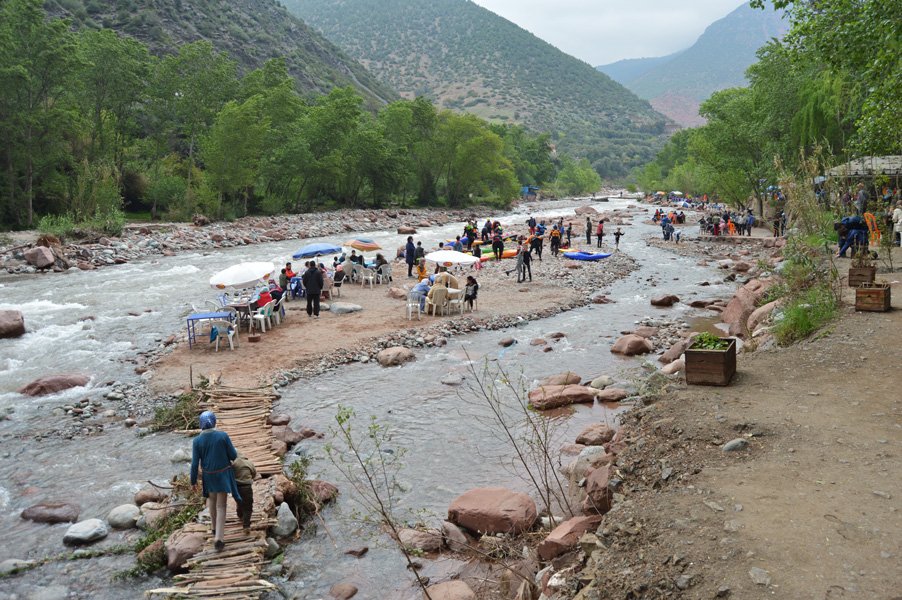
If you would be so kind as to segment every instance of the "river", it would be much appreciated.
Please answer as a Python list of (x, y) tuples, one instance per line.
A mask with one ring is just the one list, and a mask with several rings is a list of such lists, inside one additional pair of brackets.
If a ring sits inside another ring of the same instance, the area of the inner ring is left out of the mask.
[[(206, 280), (216, 272), (243, 260), (270, 260), (282, 265), (303, 242), (288, 241), (136, 261), (125, 265), (90, 271), (0, 278), (0, 308), (22, 310), (29, 333), (16, 340), (0, 340), (0, 410), (14, 409), (9, 420), (0, 422), (0, 540), (0, 558), (36, 559), (60, 553), (66, 525), (36, 525), (18, 518), (23, 509), (42, 500), (64, 498), (82, 506), (81, 518), (104, 517), (111, 508), (129, 501), (145, 480), (165, 481), (188, 466), (168, 462), (175, 448), (190, 449), (190, 440), (169, 434), (136, 436), (134, 431), (112, 424), (101, 434), (66, 440), (34, 437), (69, 418), (51, 416), (50, 409), (84, 398), (100, 400), (112, 382), (136, 382), (133, 359), (182, 327), (191, 304), (212, 296)], [(634, 328), (642, 317), (688, 320), (700, 313), (682, 302), (667, 310), (650, 307), (649, 297), (665, 292), (687, 297), (700, 292), (697, 283), (706, 280), (714, 284), (704, 289), (703, 298), (729, 297), (734, 287), (720, 284), (716, 269), (645, 244), (644, 238), (659, 231), (635, 218), (620, 248), (638, 261), (640, 269), (606, 289), (615, 304), (591, 305), (504, 331), (488, 331), (452, 338), (446, 347), (418, 349), (416, 362), (388, 371), (374, 364), (355, 363), (284, 388), (280, 408), (293, 416), (293, 425), (328, 431), (339, 404), (354, 407), (361, 427), (370, 416), (390, 426), (397, 449), (407, 448), (398, 504), (441, 517), (454, 497), (473, 487), (498, 484), (529, 492), (510, 462), (511, 450), (488, 425), (488, 407), (467, 391), (471, 368), (503, 369), (530, 387), (536, 380), (569, 370), (587, 378), (607, 374), (626, 384), (638, 369), (638, 361), (616, 357), (607, 350), (620, 331)], [(311, 475), (334, 482), (343, 492), (337, 506), (323, 512), (337, 550), (321, 525), (287, 550), (284, 562), (294, 566), (292, 580), (281, 582), (288, 597), (321, 598), (337, 582), (354, 583), (370, 597), (416, 597), (399, 552), (367, 538), (372, 528), (353, 518), (354, 498), (324, 453), (322, 441), (308, 440), (298, 446), (311, 457)], [(109, 574), (132, 563), (128, 555), (83, 561), (58, 561), (0, 583), (0, 599), (17, 598), (136, 598), (160, 581), (109, 583)], [(41, 375), (72, 371), (90, 373), (91, 384), (52, 396), (26, 398), (15, 391)], [(560, 441), (571, 441), (583, 426), (601, 420), (616, 425), (618, 407), (580, 405), (558, 416)], [(423, 230), (417, 237), (428, 247), (461, 231), (457, 224)], [(537, 217), (571, 213), (580, 203), (562, 201), (532, 213)], [(456, 564), (454, 560), (426, 561), (425, 574), (437, 580)], [(554, 332), (567, 334), (547, 354), (528, 342)], [(404, 238), (391, 230), (365, 234), (391, 250)], [(615, 212), (636, 201), (616, 199), (591, 205), (601, 212)], [(130, 540), (135, 532), (113, 532), (99, 548)], [(346, 549), (366, 543), (372, 550), (361, 560), (343, 554)], [(468, 378), (460, 388), (439, 381), (451, 372)], [(522, 223), (528, 215), (521, 210), (501, 218), (502, 224)], [(573, 217), (575, 240), (582, 238), (584, 217)], [(510, 335), (518, 344), (504, 351), (497, 342)], [(346, 238), (305, 239), (341, 244)]]

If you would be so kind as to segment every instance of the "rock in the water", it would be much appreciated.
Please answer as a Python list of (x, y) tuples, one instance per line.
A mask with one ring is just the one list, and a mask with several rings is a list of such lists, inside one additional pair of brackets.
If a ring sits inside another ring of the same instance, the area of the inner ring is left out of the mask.
[(468, 491), (454, 499), (449, 507), (448, 521), (471, 530), (483, 533), (509, 533), (518, 535), (529, 529), (533, 524), (537, 516), (535, 503), (528, 495), (499, 487), (482, 487)]
[(134, 527), (137, 520), (140, 515), (140, 510), (136, 505), (130, 504), (124, 504), (115, 508), (108, 514), (107, 521), (112, 528), (117, 529), (129, 529)]
[(16, 310), (0, 310), (0, 339), (5, 338), (18, 338), (26, 333), (23, 313)]
[(55, 258), (52, 251), (48, 248), (43, 246), (37, 246), (27, 250), (23, 253), (24, 259), (31, 265), (39, 269), (46, 268), (53, 265), (55, 261)]
[(322, 505), (332, 500), (338, 495), (339, 491), (336, 486), (326, 481), (320, 480), (311, 480), (309, 483), (309, 490), (319, 504)]
[(548, 343), (547, 340), (541, 338), (537, 338), (530, 341), (530, 345), (534, 346), (545, 345)]
[(8, 559), (0, 562), (0, 576), (5, 575), (16, 569), (27, 567), (36, 563), (34, 561), (15, 559)]
[(581, 206), (573, 210), (576, 215), (594, 215), (598, 214), (597, 210), (590, 206)]
[(620, 354), (626, 356), (632, 356), (646, 354), (652, 351), (653, 347), (650, 341), (643, 337), (631, 334), (628, 334), (618, 339), (611, 348), (611, 353)]
[(348, 600), (357, 594), (358, 588), (351, 584), (336, 584), (331, 587), (329, 592), (331, 596), (339, 600)]
[(596, 389), (604, 389), (609, 386), (614, 384), (613, 378), (609, 376), (600, 376), (600, 377), (593, 379), (589, 386), (590, 387)]
[(75, 387), (87, 385), (91, 378), (84, 375), (74, 374), (60, 374), (42, 377), (30, 383), (17, 391), (21, 394), (29, 396), (37, 396), (56, 393)]
[(443, 521), (442, 526), (442, 534), (447, 545), (452, 551), (459, 552), (466, 550), (468, 545), (468, 539), (458, 526), (448, 521)]
[(515, 339), (511, 337), (506, 337), (499, 341), (498, 344), (499, 345), (503, 347), (507, 347), (511, 346), (515, 343)]
[(722, 451), (726, 452), (735, 451), (740, 451), (745, 450), (748, 446), (748, 441), (743, 438), (736, 438), (727, 443), (722, 446)]
[(440, 381), (443, 385), (454, 386), (458, 386), (462, 384), (465, 380), (465, 376), (455, 373), (445, 375)]
[(266, 537), (265, 541), (266, 543), (266, 547), (264, 550), (264, 556), (267, 558), (271, 558), (276, 556), (280, 553), (281, 549), (278, 543), (271, 537)]
[(425, 552), (437, 552), (441, 550), (442, 544), (442, 536), (440, 532), (434, 530), (426, 531), (407, 528), (399, 530), (398, 538), (401, 543), (409, 549), (419, 550)]
[(576, 403), (594, 402), (597, 391), (584, 386), (574, 385), (555, 385), (551, 386), (542, 386), (529, 391), (529, 403), (531, 407), (541, 410), (546, 410), (565, 406)]
[(107, 528), (103, 521), (95, 518), (96, 519), (89, 519), (71, 525), (64, 536), (63, 543), (69, 545), (74, 545), (90, 543), (105, 538), (108, 534)]
[(560, 524), (537, 546), (538, 555), (546, 562), (576, 546), (580, 536), (589, 531), (595, 530), (603, 519), (602, 515), (585, 516), (575, 517)]
[(269, 531), (276, 538), (286, 537), (294, 533), (298, 527), (298, 523), (297, 519), (291, 511), (287, 503), (282, 503), (279, 507), (276, 517), (277, 521), (276, 525), (272, 526)]
[(584, 428), (576, 438), (576, 443), (588, 446), (600, 446), (610, 441), (614, 438), (616, 431), (603, 423), (595, 423)]
[(630, 396), (630, 391), (620, 388), (605, 388), (607, 389), (596, 391), (596, 400), (599, 402), (618, 402), (627, 398)]
[(429, 586), (426, 590), (432, 600), (477, 600), (477, 596), (473, 591), (468, 584), (460, 580), (452, 580)]
[(638, 335), (645, 338), (650, 338), (657, 334), (660, 328), (656, 327), (643, 326), (639, 327), (629, 333), (634, 335)]
[(659, 296), (651, 299), (651, 305), (659, 307), (671, 307), (675, 303), (679, 302), (679, 298), (677, 296), (670, 294)]
[(185, 563), (195, 556), (202, 550), (204, 542), (204, 534), (198, 531), (190, 532), (180, 529), (169, 536), (164, 545), (167, 558), (167, 566), (171, 572), (183, 572)]
[(191, 453), (183, 449), (179, 448), (170, 456), (170, 461), (174, 463), (187, 462), (191, 462), (192, 458)]
[(362, 306), (350, 303), (344, 302), (333, 302), (330, 307), (330, 311), (334, 314), (344, 314), (356, 312), (364, 310)]
[(46, 501), (25, 509), (21, 514), (21, 518), (39, 523), (47, 523), (51, 524), (65, 522), (73, 522), (77, 521), (80, 511), (80, 507), (75, 504), (67, 503), (56, 501)]
[(299, 432), (294, 431), (290, 426), (284, 425), (286, 426), (272, 426), (272, 434), (275, 439), (284, 442), (289, 449), (304, 439), (305, 439), (304, 435)]
[(551, 385), (558, 385), (579, 384), (581, 381), (581, 377), (574, 373), (568, 371), (568, 372), (550, 377), (540, 382), (541, 384), (546, 386)]
[(287, 425), (291, 420), (291, 416), (285, 413), (272, 413), (268, 419), (267, 418), (267, 423), (274, 426), (282, 426)]
[(415, 355), (409, 348), (400, 346), (387, 348), (379, 352), (376, 356), (376, 358), (380, 365), (384, 367), (397, 366), (409, 361), (415, 360)]
[(414, 227), (406, 226), (401, 225), (397, 229), (397, 233), (400, 234), (411, 235), (417, 233), (417, 231)]

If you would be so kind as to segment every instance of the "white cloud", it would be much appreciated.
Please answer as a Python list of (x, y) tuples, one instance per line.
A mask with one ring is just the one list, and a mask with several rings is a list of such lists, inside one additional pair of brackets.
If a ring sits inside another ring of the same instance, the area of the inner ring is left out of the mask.
[(473, 0), (478, 4), (513, 22), (562, 50), (595, 66), (610, 63), (621, 59), (662, 56), (690, 47), (707, 27), (742, 5), (742, 0), (691, 0), (687, 2), (674, 2), (670, 0), (628, 0), (599, 2), (590, 0)]

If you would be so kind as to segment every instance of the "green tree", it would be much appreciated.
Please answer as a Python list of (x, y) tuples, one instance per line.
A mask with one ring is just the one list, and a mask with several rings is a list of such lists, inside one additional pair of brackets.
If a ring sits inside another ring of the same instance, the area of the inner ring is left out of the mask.
[(581, 195), (596, 191), (601, 188), (601, 178), (585, 157), (578, 162), (566, 155), (562, 156), (562, 168), (558, 174), (556, 182), (556, 186), (567, 195)]

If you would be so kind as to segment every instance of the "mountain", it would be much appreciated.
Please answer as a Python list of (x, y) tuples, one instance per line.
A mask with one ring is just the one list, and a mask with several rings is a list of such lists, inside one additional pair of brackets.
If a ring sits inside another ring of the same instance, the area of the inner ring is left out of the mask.
[(364, 68), (274, 0), (120, 0), (116, 2), (99, 0), (46, 0), (45, 7), (49, 16), (71, 18), (75, 28), (111, 28), (147, 44), (152, 54), (159, 55), (175, 52), (180, 45), (202, 40), (210, 41), (217, 50), (224, 51), (245, 71), (262, 67), (265, 61), (274, 57), (286, 57), (290, 74), (297, 80), (300, 91), (310, 96), (324, 94), (336, 87), (353, 86), (365, 97), (371, 109), (400, 98), (395, 91), (382, 83)]
[[(703, 125), (705, 121), (698, 114), (698, 106), (714, 92), (727, 88), (747, 85), (745, 70), (756, 61), (755, 51), (773, 38), (781, 39), (790, 25), (783, 17), (783, 11), (770, 9), (753, 9), (747, 2), (725, 17), (711, 24), (690, 48), (624, 83), (631, 90), (641, 97), (649, 100), (652, 106), (681, 125), (689, 127)], [(597, 67), (603, 71), (609, 67)]]
[(421, 95), (434, 100), (439, 107), (475, 114), (492, 122), (521, 124), (536, 131), (554, 132), (557, 148), (589, 159), (605, 175), (626, 174), (630, 166), (623, 167), (622, 156), (646, 155), (660, 145), (659, 135), (664, 131), (666, 119), (640, 98), (588, 64), (566, 54), (514, 24), (468, 0), (283, 0), (288, 9), (316, 28), (408, 99)]
[(597, 66), (598, 70), (606, 74), (614, 80), (621, 84), (626, 85), (648, 71), (676, 57), (684, 51), (680, 51), (667, 56), (643, 58), (625, 59), (605, 65)]

